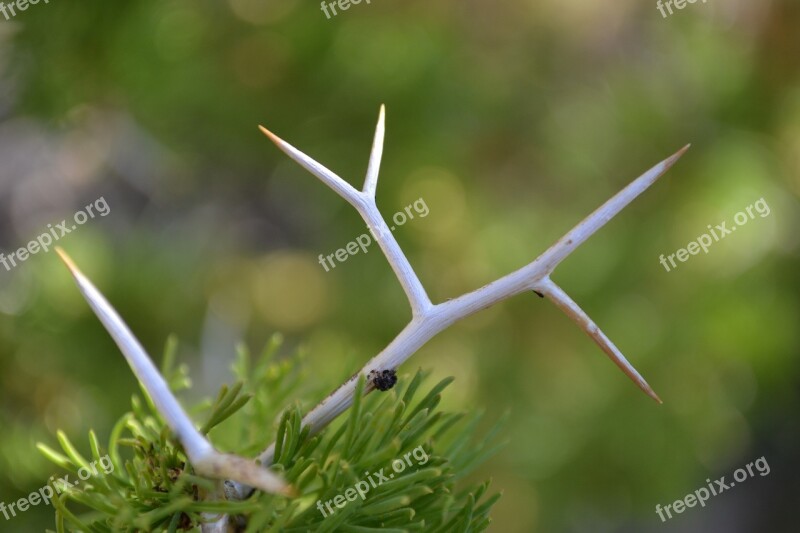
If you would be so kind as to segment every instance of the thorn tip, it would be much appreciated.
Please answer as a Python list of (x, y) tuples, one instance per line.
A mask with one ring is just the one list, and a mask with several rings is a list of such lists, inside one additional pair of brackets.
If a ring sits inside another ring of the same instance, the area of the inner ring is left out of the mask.
[(655, 391), (645, 382), (644, 382), (641, 387), (644, 392), (651, 398), (661, 405), (664, 403)]
[(80, 273), (80, 271), (74, 262), (68, 254), (60, 247), (56, 245), (55, 250), (60, 258), (71, 272), (71, 273), (75, 274)]
[(274, 143), (278, 146), (282, 141), (282, 140), (265, 127), (261, 125), (259, 125), (259, 129)]
[(688, 143), (665, 161), (665, 171), (673, 166), (685, 153), (691, 146), (691, 143)]

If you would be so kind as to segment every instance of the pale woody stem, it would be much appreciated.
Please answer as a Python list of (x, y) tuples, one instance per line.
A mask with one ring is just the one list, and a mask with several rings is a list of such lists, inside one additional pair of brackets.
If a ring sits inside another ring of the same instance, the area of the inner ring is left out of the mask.
[[(605, 203), (531, 263), (475, 291), (436, 305), (431, 303), (422, 285), (377, 208), (375, 197), (384, 133), (384, 110), (382, 106), (363, 192), (354, 189), (332, 172), (262, 127), (262, 131), (280, 148), (341, 195), (358, 210), (371, 229), (407, 296), (413, 311), (413, 319), (385, 349), (367, 363), (360, 371), (332, 393), (305, 416), (302, 423), (315, 435), (352, 404), (359, 374), (368, 375), (371, 370), (395, 369), (433, 337), (457, 321), (522, 292), (535, 291), (547, 297), (576, 322), (641, 389), (659, 402), (658, 396), (596, 325), (549, 277), (557, 265), (665, 173), (687, 149), (688, 145), (672, 156), (654, 166)], [(258, 456), (262, 464), (270, 464), (274, 458), (274, 443)], [(249, 492), (243, 487), (239, 487), (241, 495)]]

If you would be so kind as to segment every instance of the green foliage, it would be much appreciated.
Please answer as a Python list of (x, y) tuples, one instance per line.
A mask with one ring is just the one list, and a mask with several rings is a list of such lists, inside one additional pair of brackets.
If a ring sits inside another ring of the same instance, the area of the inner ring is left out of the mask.
[[(507, 533), (595, 530), (598, 522), (626, 532), (655, 529), (653, 504), (696, 488), (699, 480), (724, 475), (771, 449), (777, 471), (796, 472), (800, 435), (800, 241), (797, 237), (800, 191), (800, 1), (699, 3), (663, 20), (653, 2), (489, 2), (373, 1), (327, 20), (317, 2), (245, 0), (222, 1), (165, 0), (50, 2), (0, 20), (1, 248), (6, 255), (102, 194), (113, 210), (73, 232), (62, 243), (104, 292), (145, 346), (157, 346), (169, 330), (196, 343), (216, 332), (216, 314), (259, 350), (271, 329), (308, 341), (315, 374), (303, 384), (304, 411), (342, 376), (397, 335), (410, 316), (404, 293), (376, 246), (327, 272), (316, 262), (367, 230), (348, 204), (271, 146), (255, 126), (266, 125), (357, 187), (362, 183), (379, 104), (387, 104), (388, 133), (378, 203), (387, 217), (422, 196), (431, 210), (394, 232), (434, 303), (457, 296), (527, 263), (636, 175), (688, 141), (696, 144), (679, 166), (561, 266), (556, 280), (585, 308), (666, 401), (652, 406), (554, 306), (521, 296), (481, 313), (426, 345), (402, 371), (421, 365), (458, 378), (448, 396), (496, 414), (513, 405), (507, 436), (512, 442), (491, 465), (494, 486), (514, 493), (493, 511), (493, 529)], [(53, 253), (38, 253), (10, 272), (0, 267), (0, 500), (9, 503), (37, 489), (55, 472), (30, 442), (56, 442), (51, 427), (60, 427), (82, 446), (91, 423), (105, 444), (116, 419), (129, 409), (133, 381), (115, 347)], [(774, 212), (668, 274), (657, 261), (763, 194)], [(800, 501), (796, 476), (771, 476), (747, 501), (778, 531), (796, 528), (794, 509), (776, 503)], [(275, 435), (274, 419), (265, 414), (249, 439), (226, 433), (236, 416), (210, 432), (217, 447), (256, 452)], [(52, 524), (52, 507), (39, 505), (0, 525), (2, 531), (41, 532)], [(286, 406), (275, 396), (272, 416)]]
[[(276, 439), (274, 470), (281, 472), (301, 495), (294, 499), (258, 493), (241, 502), (205, 500), (202, 496), (215, 490), (215, 482), (194, 475), (185, 455), (147, 397), (133, 396), (132, 410), (119, 420), (110, 435), (107, 453), (114, 470), (104, 476), (102, 471), (53, 498), (57, 531), (197, 531), (208, 514), (221, 513), (239, 516), (244, 531), (481, 531), (489, 525), (489, 513), (500, 494), (488, 495), (489, 482), (461, 488), (463, 478), (497, 448), (495, 438), (500, 421), (486, 437), (475, 439), (479, 417), (437, 411), (441, 395), (452, 379), (445, 379), (422, 394), (426, 377), (423, 371), (402, 378), (395, 390), (358, 397), (348, 414), (313, 438), (301, 426), (300, 386), (304, 372), (303, 356), (277, 357), (282, 338), (276, 335), (261, 355), (255, 359), (242, 347), (233, 369), (238, 381), (232, 386), (223, 386), (215, 401), (204, 402), (198, 407), (204, 419), (202, 428), (222, 450), (254, 455), (270, 440)], [(392, 479), (372, 486), (367, 494), (324, 518), (316, 503), (331, 500), (382, 469)], [(80, 468), (90, 464), (61, 431), (57, 436), (63, 453), (40, 443), (39, 449), (58, 466), (77, 476)], [(169, 341), (161, 370), (173, 391), (190, 388), (186, 366), (175, 367), (176, 343)], [(89, 436), (92, 459), (98, 462), (105, 453), (93, 431)], [(402, 473), (393, 469), (393, 460), (407, 460)], [(358, 384), (359, 393), (364, 387), (363, 377)]]

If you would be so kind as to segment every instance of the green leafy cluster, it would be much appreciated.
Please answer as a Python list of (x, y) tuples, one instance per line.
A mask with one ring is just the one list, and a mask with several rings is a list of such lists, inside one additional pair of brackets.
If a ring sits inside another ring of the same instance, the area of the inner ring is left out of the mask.
[[(231, 387), (223, 386), (216, 400), (203, 402), (192, 413), (206, 421), (200, 426), (219, 449), (254, 457), (269, 440), (276, 440), (274, 470), (280, 472), (301, 494), (295, 498), (257, 493), (242, 501), (208, 500), (202, 496), (214, 493), (218, 482), (194, 475), (184, 453), (146, 395), (132, 397), (132, 411), (122, 417), (111, 432), (107, 452), (114, 469), (109, 475), (97, 474), (54, 497), (57, 531), (109, 532), (114, 531), (199, 531), (201, 524), (220, 512), (233, 516), (242, 531), (348, 531), (357, 533), (375, 531), (480, 531), (488, 527), (490, 510), (500, 494), (488, 495), (489, 482), (459, 488), (464, 477), (497, 449), (496, 439), (502, 420), (484, 438), (475, 438), (480, 416), (437, 411), (441, 395), (453, 378), (445, 379), (422, 394), (426, 373), (419, 370), (414, 376), (401, 376), (399, 385), (390, 391), (357, 396), (349, 414), (312, 438), (301, 426), (303, 385), (306, 368), (302, 352), (286, 358), (277, 357), (281, 339), (277, 334), (258, 358), (241, 348), (233, 368), (238, 381)], [(318, 510), (317, 501), (328, 502), (381, 468), (394, 473), (389, 465), (415, 449), (424, 450), (427, 461), (413, 465), (372, 489), (363, 499), (356, 498), (326, 517)], [(50, 460), (74, 475), (88, 463), (62, 432), (58, 437), (63, 453), (40, 443), (39, 448)], [(187, 367), (175, 365), (176, 343), (172, 339), (167, 345), (162, 372), (174, 392), (190, 388)], [(93, 431), (89, 437), (92, 458), (97, 462), (105, 453)], [(359, 394), (365, 385), (363, 377), (358, 384)]]

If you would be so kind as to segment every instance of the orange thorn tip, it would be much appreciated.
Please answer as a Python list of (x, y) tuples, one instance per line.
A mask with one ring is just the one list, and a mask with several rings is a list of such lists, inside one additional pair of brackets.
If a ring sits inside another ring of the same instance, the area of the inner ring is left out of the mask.
[(60, 247), (56, 246), (54, 249), (70, 271), (74, 274), (80, 273), (80, 271), (68, 254)]
[(263, 126), (259, 125), (259, 129), (275, 144), (279, 144), (283, 141), (269, 130)]

